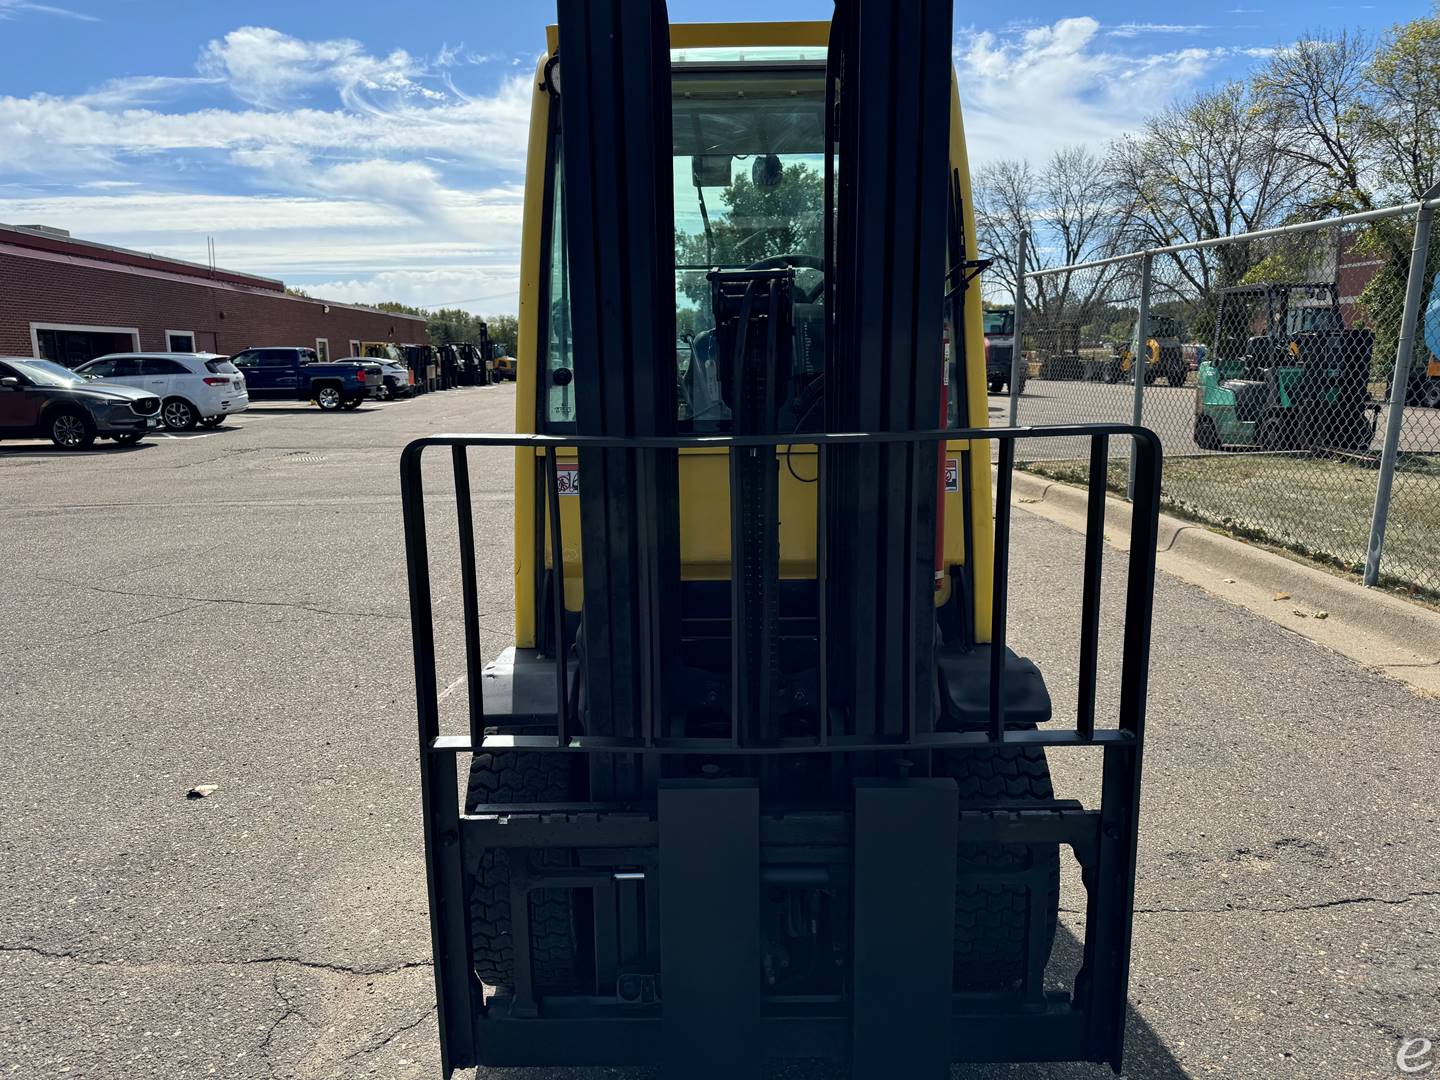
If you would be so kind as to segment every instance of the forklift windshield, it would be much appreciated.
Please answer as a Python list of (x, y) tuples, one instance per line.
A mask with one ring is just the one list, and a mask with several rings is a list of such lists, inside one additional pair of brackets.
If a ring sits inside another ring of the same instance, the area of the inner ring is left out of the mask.
[(824, 135), (824, 66), (816, 63), (721, 63), (677, 66), (673, 78), (673, 181), (680, 420), (693, 422), (699, 430), (723, 425), (730, 417), (718, 375), (709, 271), (791, 265), (796, 270), (796, 354), (807, 358), (798, 374), (804, 379), (819, 375), (823, 348), (818, 347), (823, 285)]
[[(782, 57), (757, 61), (747, 53), (711, 49), (699, 60), (678, 56), (673, 71), (673, 178), (679, 419), (702, 431), (722, 429), (731, 419), (716, 370), (715, 324), (708, 273), (712, 270), (785, 265), (795, 267), (795, 338), (799, 380), (813, 379), (823, 366), (823, 258), (825, 66), (823, 60)], [(555, 192), (550, 251), (549, 370), (572, 366), (563, 230), (564, 182), (554, 165), (561, 151), (558, 137), (552, 152)], [(568, 380), (551, 380), (547, 420), (553, 425), (574, 420), (572, 389)]]

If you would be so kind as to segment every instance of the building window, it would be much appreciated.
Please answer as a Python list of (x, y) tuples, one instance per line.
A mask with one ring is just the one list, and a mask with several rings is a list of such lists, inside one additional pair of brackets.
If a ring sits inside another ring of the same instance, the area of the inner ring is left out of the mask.
[(349, 345), (349, 355), (352, 357), (361, 357), (360, 342), (357, 340), (350, 340)]
[(72, 368), (108, 353), (137, 351), (140, 346), (138, 329), (132, 328), (30, 323), (33, 356), (50, 360)]
[(328, 339), (324, 338), (316, 338), (316, 352), (320, 363), (328, 362), (330, 358), (329, 353)]
[(166, 331), (167, 351), (174, 352), (195, 352), (195, 334), (191, 331), (171, 331)]

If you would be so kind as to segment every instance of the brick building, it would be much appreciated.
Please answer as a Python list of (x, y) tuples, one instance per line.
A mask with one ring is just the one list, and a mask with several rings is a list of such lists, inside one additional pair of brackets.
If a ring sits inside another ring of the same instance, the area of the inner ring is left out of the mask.
[(41, 227), (0, 225), (0, 355), (43, 356), (71, 366), (113, 351), (205, 351), (230, 354), (255, 344), (315, 347), (322, 359), (358, 355), (359, 342), (425, 343), (427, 322), (422, 318), (286, 294), (282, 281), (234, 272), (74, 239), (63, 231)]

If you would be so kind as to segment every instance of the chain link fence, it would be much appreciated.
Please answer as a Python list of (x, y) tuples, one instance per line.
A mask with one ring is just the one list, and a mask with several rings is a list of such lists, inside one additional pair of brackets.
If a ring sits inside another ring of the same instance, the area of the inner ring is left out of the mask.
[[(1024, 383), (1014, 404), (1017, 424), (1038, 425), (1136, 421), (1160, 435), (1166, 454), (1162, 493), (1170, 510), (1243, 536), (1279, 545), (1350, 572), (1440, 598), (1440, 558), (1431, 539), (1440, 534), (1440, 296), (1435, 295), (1440, 242), (1426, 247), (1429, 211), (1414, 206), (1136, 253), (1102, 261), (1026, 273), (1020, 292)], [(1032, 440), (1026, 466), (1061, 479), (1081, 476), (1082, 465), (1061, 440)], [(1115, 440), (1111, 485), (1122, 492), (1128, 481), (1127, 447)], [(1408, 370), (1396, 378), (1397, 355), (1408, 334)]]

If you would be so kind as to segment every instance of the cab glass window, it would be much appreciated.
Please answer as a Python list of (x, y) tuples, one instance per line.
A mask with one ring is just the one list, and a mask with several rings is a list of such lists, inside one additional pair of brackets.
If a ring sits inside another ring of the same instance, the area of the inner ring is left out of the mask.
[(168, 358), (150, 357), (141, 360), (141, 374), (148, 376), (167, 376), (188, 374), (187, 369), (177, 361)]
[(263, 368), (287, 368), (292, 365), (293, 355), (289, 350), (266, 350), (261, 353), (259, 366)]
[[(824, 61), (783, 55), (775, 66), (736, 68), (695, 53), (674, 67), (672, 174), (676, 287), (676, 350), (679, 386), (679, 421), (690, 430), (721, 430), (728, 426), (730, 411), (723, 399), (718, 375), (708, 272), (712, 270), (792, 266), (796, 273), (796, 381), (801, 384), (819, 375), (823, 366), (824, 112)], [(565, 425), (575, 420), (574, 388), (568, 376), (555, 373), (572, 367), (573, 353), (565, 237), (565, 199), (559, 130), (551, 153), (552, 180), (545, 325), (546, 421)]]
[(575, 421), (574, 387), (570, 377), (573, 367), (573, 343), (568, 281), (568, 263), (565, 230), (565, 195), (560, 136), (556, 133), (554, 145), (549, 251), (550, 270), (547, 294), (549, 308), (547, 315), (548, 330), (546, 351), (547, 419), (551, 424), (569, 424)]
[(983, 334), (988, 335), (1003, 335), (1013, 333), (1014, 325), (1014, 311), (988, 310), (983, 313)]
[(795, 269), (795, 379), (803, 383), (819, 375), (823, 366), (824, 116), (824, 67), (818, 63), (739, 69), (701, 64), (688, 69), (677, 64), (673, 80), (673, 194), (675, 210), (676, 316), (681, 421), (692, 421), (694, 430), (715, 430), (727, 426), (731, 411), (720, 395), (709, 270), (790, 266)]
[(256, 353), (247, 351), (237, 354), (232, 358), (232, 362), (236, 368), (242, 370), (255, 368), (259, 366), (259, 359)]

